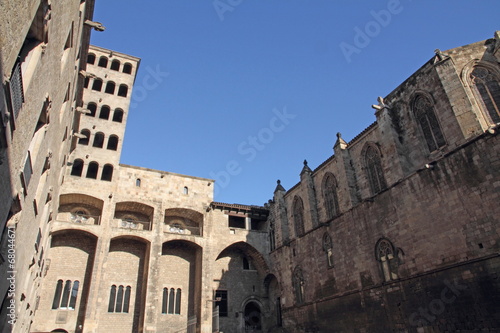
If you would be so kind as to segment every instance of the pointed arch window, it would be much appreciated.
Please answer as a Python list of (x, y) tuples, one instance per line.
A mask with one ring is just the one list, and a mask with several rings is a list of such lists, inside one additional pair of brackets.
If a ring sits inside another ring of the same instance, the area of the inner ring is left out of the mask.
[(380, 154), (377, 148), (373, 147), (372, 145), (368, 145), (365, 152), (365, 162), (369, 184), (373, 195), (377, 194), (383, 190), (387, 187), (382, 167)]
[(480, 98), (484, 108), (491, 121), (494, 123), (500, 123), (500, 84), (498, 78), (491, 70), (486, 67), (480, 66), (476, 66), (470, 74), (470, 78), (475, 88), (475, 92)]
[(382, 238), (377, 242), (375, 250), (376, 258), (379, 262), (384, 279), (387, 282), (397, 279), (398, 277), (395, 269), (397, 258), (395, 254), (395, 249), (392, 243), (388, 239)]
[(429, 150), (431, 152), (432, 152), (445, 145), (446, 143), (437, 118), (434, 109), (433, 105), (429, 99), (419, 94), (415, 99), (413, 103), (413, 110), (417, 121), (421, 129)]
[(322, 241), (323, 249), (326, 255), (328, 269), (334, 266), (333, 261), (333, 246), (331, 237), (328, 233), (324, 233)]
[(304, 279), (302, 270), (300, 267), (296, 267), (293, 273), (293, 286), (295, 295), (296, 303), (300, 305), (300, 304), (304, 303), (304, 294), (305, 290), (304, 283)]
[(304, 211), (302, 199), (300, 197), (296, 196), (294, 199), (293, 204), (293, 215), (295, 231), (297, 237), (301, 236), (305, 233), (304, 222)]
[(337, 183), (335, 177), (330, 173), (325, 175), (323, 183), (323, 195), (325, 202), (325, 207), (328, 219), (331, 219), (339, 214), (338, 200), (337, 189)]

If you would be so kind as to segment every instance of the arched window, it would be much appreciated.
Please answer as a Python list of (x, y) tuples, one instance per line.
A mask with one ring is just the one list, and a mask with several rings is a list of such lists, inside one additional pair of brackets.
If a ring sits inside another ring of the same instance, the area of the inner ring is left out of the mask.
[(76, 176), (81, 176), (82, 174), (84, 164), (83, 160), (79, 159), (77, 159), (73, 161), (73, 163), (71, 173), (71, 175)]
[(333, 247), (332, 240), (329, 234), (325, 233), (323, 236), (322, 243), (324, 253), (325, 252), (327, 260), (327, 265), (329, 268), (333, 267)]
[(125, 63), (123, 67), (123, 73), (130, 74), (132, 73), (132, 65), (129, 63)]
[(180, 314), (181, 300), (181, 289), (178, 288), (176, 293), (175, 308), (175, 314)]
[(87, 137), (85, 138), (80, 138), (78, 142), (78, 143), (83, 145), (87, 145), (89, 144), (90, 134), (90, 130), (86, 129), (84, 129), (80, 131), (80, 135), (81, 134)]
[(113, 172), (113, 166), (109, 164), (105, 164), (107, 165), (104, 165), (101, 177), (101, 180), (106, 181), (110, 181), (112, 180)]
[(397, 259), (395, 255), (395, 249), (392, 243), (388, 239), (382, 238), (377, 243), (375, 249), (376, 258), (380, 263), (382, 273), (386, 282), (397, 279), (398, 277), (395, 271), (395, 266)]
[(118, 142), (118, 137), (115, 135), (111, 135), (108, 140), (107, 148), (108, 150), (112, 150), (116, 151), (117, 150)]
[(87, 108), (90, 112), (90, 113), (86, 115), (88, 116), (95, 117), (97, 108), (97, 105), (94, 103), (88, 103)]
[(98, 65), (99, 67), (103, 67), (106, 68), (108, 64), (108, 60), (107, 57), (103, 56), (102, 55), (99, 59)]
[(93, 64), (91, 65), (95, 64), (96, 57), (95, 54), (91, 53), (89, 53), (87, 57), (87, 63), (89, 64)]
[(445, 145), (446, 143), (443, 135), (438, 121), (431, 101), (427, 98), (419, 94), (414, 100), (413, 105), (413, 111), (415, 115), (417, 121), (421, 129), (427, 144), (429, 151), (431, 152)]
[(367, 172), (368, 179), (373, 196), (386, 188), (386, 184), (383, 172), (381, 162), (381, 158), (378, 149), (372, 146), (373, 145), (368, 145), (365, 152), (365, 164)]
[(115, 83), (111, 81), (110, 81), (106, 83), (105, 93), (110, 94), (114, 94), (115, 90)]
[(122, 122), (124, 113), (122, 109), (117, 108), (117, 109), (114, 110), (112, 121), (121, 123)]
[(97, 175), (99, 166), (97, 162), (90, 162), (88, 166), (86, 177), (86, 178), (97, 179)]
[(183, 193), (184, 195), (188, 195), (189, 191), (188, 187), (185, 186), (183, 189)]
[(92, 87), (92, 90), (97, 91), (101, 91), (103, 83), (104, 82), (100, 79), (94, 79)]
[(297, 196), (296, 195), (293, 201), (293, 217), (295, 229), (296, 236), (298, 237), (304, 234), (305, 230), (304, 225), (304, 212), (303, 203), (301, 198)]
[(490, 119), (494, 123), (500, 123), (500, 86), (498, 77), (489, 69), (486, 67), (478, 66), (473, 69), (470, 75), (470, 78), (474, 85), (476, 95), (479, 97), (486, 112)]
[(136, 180), (136, 187), (140, 187), (141, 185), (141, 180), (142, 179), (138, 178)]
[(296, 303), (301, 305), (304, 301), (304, 291), (305, 293), (304, 280), (302, 270), (300, 267), (296, 267), (293, 273), (293, 286), (295, 295)]
[(117, 289), (116, 285), (112, 285), (110, 292), (110, 296), (108, 306), (108, 312), (114, 312), (116, 299), (116, 289)]
[(332, 173), (327, 173), (324, 178), (322, 187), (323, 195), (325, 202), (325, 208), (328, 219), (331, 219), (339, 214), (338, 200), (337, 191), (337, 183), (335, 178)]
[(115, 60), (112, 61), (110, 68), (112, 70), (119, 71), (120, 65), (120, 61), (115, 59)]
[(56, 287), (55, 293), (52, 306), (52, 309), (66, 309), (73, 310), (75, 309), (79, 286), (79, 281), (75, 281), (67, 280), (65, 282), (62, 280), (58, 280)]
[(110, 107), (106, 105), (102, 106), (100, 111), (99, 118), (102, 119), (108, 120), (109, 119), (110, 111)]
[(113, 285), (110, 291), (110, 297), (108, 305), (108, 312), (124, 313), (128, 313), (129, 311), (131, 288), (130, 286), (125, 287), (122, 285), (119, 286)]
[(168, 300), (168, 288), (163, 288), (162, 308), (162, 314), (167, 314)]
[(119, 96), (123, 97), (127, 97), (128, 91), (128, 86), (123, 84), (119, 86), (118, 95)]
[(175, 289), (171, 287), (169, 296), (168, 313), (170, 314), (174, 314), (174, 310), (175, 296)]
[(104, 147), (103, 146), (104, 140), (104, 134), (105, 133), (100, 132), (96, 133), (94, 138), (93, 147), (100, 148)]

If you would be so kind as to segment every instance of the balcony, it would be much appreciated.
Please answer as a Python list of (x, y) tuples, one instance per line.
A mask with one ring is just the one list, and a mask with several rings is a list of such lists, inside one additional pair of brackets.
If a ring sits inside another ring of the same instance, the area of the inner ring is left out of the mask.
[(97, 215), (91, 215), (83, 214), (68, 212), (61, 212), (63, 213), (58, 213), (57, 218), (58, 221), (65, 222), (75, 223), (79, 224), (96, 225), (100, 225), (100, 222), (101, 216)]
[(133, 230), (145, 230), (150, 231), (152, 228), (152, 223), (149, 221), (141, 221), (135, 220), (131, 218), (126, 218), (122, 219), (114, 219), (116, 227), (121, 228)]
[(202, 234), (201, 229), (200, 227), (188, 226), (184, 225), (180, 223), (172, 223), (170, 224), (165, 224), (163, 228), (163, 232), (166, 233), (174, 234), (187, 235), (192, 235), (199, 236)]

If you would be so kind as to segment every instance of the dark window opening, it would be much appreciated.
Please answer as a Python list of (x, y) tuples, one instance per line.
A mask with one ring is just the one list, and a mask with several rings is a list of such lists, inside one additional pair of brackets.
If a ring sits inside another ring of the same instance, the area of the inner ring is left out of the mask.
[(119, 109), (115, 109), (113, 115), (112, 121), (121, 123), (123, 119), (123, 110)]
[(114, 94), (115, 90), (115, 83), (113, 82), (107, 82), (105, 90), (105, 93), (110, 94)]
[(105, 56), (101, 56), (99, 60), (98, 65), (99, 67), (103, 67), (106, 68), (108, 64), (108, 60)]
[(96, 57), (95, 54), (91, 53), (89, 53), (87, 57), (87, 63), (89, 64), (93, 64), (91, 65), (95, 64)]
[(52, 309), (69, 309), (73, 310), (75, 309), (79, 286), (79, 281), (75, 281), (67, 280), (65, 282), (62, 280), (58, 280), (54, 297), (52, 305)]
[(222, 317), (227, 317), (228, 315), (228, 292), (225, 290), (217, 290), (215, 294), (215, 306), (219, 308), (219, 316)]
[(128, 91), (128, 87), (125, 85), (120, 85), (119, 88), (118, 92), (118, 96), (125, 97), (127, 97)]
[(238, 228), (245, 229), (245, 217), (228, 215), (228, 224), (230, 228)]
[(97, 91), (101, 91), (103, 83), (103, 81), (99, 79), (94, 79), (93, 85), (92, 86), (92, 90)]
[(86, 178), (97, 179), (97, 175), (99, 166), (98, 163), (94, 162), (90, 162), (88, 166), (86, 177)]
[(94, 138), (93, 147), (101, 148), (103, 147), (104, 139), (104, 134), (101, 132), (97, 132), (99, 133), (96, 133)]
[(88, 88), (89, 84), (90, 81), (88, 77), (86, 77), (84, 81), (84, 88)]
[(102, 106), (100, 111), (99, 118), (101, 119), (108, 120), (110, 115), (110, 110), (109, 106), (103, 105), (105, 106)]
[(108, 140), (107, 148), (108, 150), (112, 150), (116, 151), (117, 150), (118, 142), (118, 137), (114, 135), (111, 135)]
[(83, 160), (79, 159), (75, 159), (77, 160), (74, 160), (71, 172), (71, 175), (76, 176), (81, 176), (82, 174), (84, 164)]
[(87, 105), (87, 109), (91, 112), (86, 115), (88, 116), (95, 117), (97, 108), (97, 105), (94, 103), (90, 103)]
[(118, 60), (113, 60), (110, 67), (111, 70), (119, 71), (120, 65), (120, 61)]
[(101, 180), (106, 181), (110, 181), (112, 180), (113, 170), (113, 166), (108, 164), (106, 164), (103, 168), (101, 179)]
[(123, 73), (130, 74), (132, 73), (132, 65), (129, 63), (125, 63), (123, 67)]
[(90, 140), (90, 130), (86, 129), (84, 129), (80, 131), (80, 135), (81, 134), (87, 137), (83, 138), (80, 138), (78, 142), (80, 144), (84, 145), (88, 145)]

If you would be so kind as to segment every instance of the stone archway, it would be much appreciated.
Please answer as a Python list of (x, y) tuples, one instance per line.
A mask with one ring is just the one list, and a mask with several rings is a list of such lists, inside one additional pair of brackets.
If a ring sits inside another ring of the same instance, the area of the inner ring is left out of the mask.
[(259, 304), (253, 301), (249, 301), (245, 306), (243, 311), (244, 317), (244, 332), (262, 332), (262, 317), (261, 308)]

